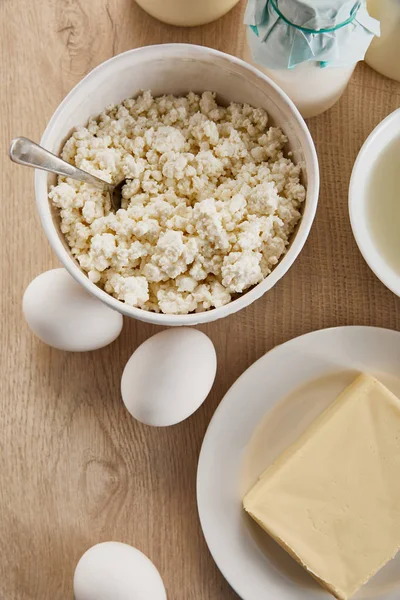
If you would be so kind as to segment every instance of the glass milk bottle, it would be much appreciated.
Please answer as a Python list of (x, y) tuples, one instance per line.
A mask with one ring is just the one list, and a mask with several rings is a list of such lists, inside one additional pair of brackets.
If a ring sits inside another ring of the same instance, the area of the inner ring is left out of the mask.
[(373, 40), (366, 54), (365, 60), (373, 69), (386, 76), (400, 82), (400, 0), (367, 0), (367, 6), (371, 15), (379, 20), (381, 25), (381, 36)]
[(379, 23), (369, 16), (364, 1), (348, 0), (330, 0), (319, 4), (312, 0), (249, 0), (244, 21), (248, 25), (247, 44), (243, 58), (264, 72), (280, 86), (294, 102), (305, 118), (317, 115), (327, 110), (337, 102), (345, 90), (358, 61), (363, 59), (366, 51), (374, 35), (379, 34)]
[(221, 17), (229, 11), (237, 4), (239, 0), (136, 0), (141, 7), (152, 16), (159, 20), (172, 25), (181, 26), (193, 26), (205, 24), (214, 21)]
[[(344, 92), (354, 71), (356, 64), (328, 69), (322, 69), (317, 62), (304, 62), (291, 69), (270, 69), (259, 64), (251, 58), (250, 41), (245, 47), (243, 58), (261, 70), (278, 84), (294, 102), (304, 118), (312, 117), (324, 112), (333, 106), (340, 98)], [(250, 30), (247, 35), (249, 39), (254, 33)]]

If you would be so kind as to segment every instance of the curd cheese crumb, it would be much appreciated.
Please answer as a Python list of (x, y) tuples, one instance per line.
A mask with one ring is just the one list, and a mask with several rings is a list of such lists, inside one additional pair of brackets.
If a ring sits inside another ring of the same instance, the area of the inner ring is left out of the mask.
[(87, 184), (60, 177), (57, 185), (50, 190), (49, 199), (59, 210), (61, 229), (75, 257), (91, 281), (118, 299), (141, 309), (170, 314), (186, 314), (223, 306), (267, 276), (285, 253), (294, 229), (301, 217), (301, 206), (307, 196), (300, 179), (300, 167), (283, 154), (287, 139), (281, 129), (268, 126), (268, 116), (264, 109), (233, 103), (227, 107), (219, 106), (214, 93), (189, 94), (185, 97), (165, 96), (154, 98), (148, 90), (138, 96), (108, 107), (85, 127), (78, 127), (63, 147), (63, 159), (109, 182), (126, 181), (122, 190), (122, 207), (114, 215), (107, 195)]

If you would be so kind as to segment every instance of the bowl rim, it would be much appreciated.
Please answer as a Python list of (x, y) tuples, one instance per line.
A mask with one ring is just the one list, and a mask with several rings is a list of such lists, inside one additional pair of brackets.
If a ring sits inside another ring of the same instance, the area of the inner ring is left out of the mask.
[[(371, 154), (375, 154), (374, 162), (395, 138), (400, 136), (399, 129), (391, 126), (397, 119), (400, 126), (400, 109), (399, 107), (382, 120), (370, 133), (361, 147), (353, 166), (349, 186), (348, 202), (350, 221), (353, 234), (358, 247), (366, 263), (378, 279), (391, 291), (400, 298), (400, 277), (396, 278), (391, 268), (382, 261), (378, 260), (376, 256), (377, 246), (365, 223), (366, 203), (365, 193), (360, 194), (359, 189), (364, 190), (365, 182), (365, 175), (364, 162)], [(388, 141), (384, 142), (383, 135), (387, 130), (391, 131)], [(360, 181), (364, 181), (364, 185), (360, 185)]]
[[(307, 152), (311, 167), (307, 172), (307, 196), (305, 202), (305, 207), (299, 227), (290, 247), (271, 273), (258, 284), (224, 306), (197, 313), (178, 315), (155, 313), (139, 308), (130, 306), (110, 295), (88, 279), (87, 275), (80, 269), (65, 247), (54, 223), (47, 193), (47, 173), (35, 169), (35, 193), (37, 208), (43, 228), (52, 248), (63, 265), (73, 278), (89, 292), (111, 308), (126, 316), (162, 326), (190, 326), (210, 322), (234, 313), (246, 307), (258, 299), (281, 279), (292, 265), (301, 251), (308, 237), (316, 212), (319, 193), (319, 168), (317, 154), (312, 137), (304, 120), (297, 108), (285, 92), (266, 75), (242, 59), (209, 47), (199, 45), (179, 43), (151, 45), (132, 49), (114, 56), (98, 65), (83, 77), (69, 92), (55, 110), (44, 131), (40, 142), (46, 149), (48, 140), (53, 133), (60, 115), (73, 96), (102, 70), (109, 69), (112, 64), (121, 60), (125, 57), (136, 53), (151, 54), (155, 52), (172, 52), (187, 49), (205, 55), (212, 55), (238, 65), (254, 74), (276, 92), (282, 102), (288, 107), (300, 130), (303, 137), (302, 143), (303, 149), (307, 148)], [(45, 185), (46, 193), (42, 192)]]

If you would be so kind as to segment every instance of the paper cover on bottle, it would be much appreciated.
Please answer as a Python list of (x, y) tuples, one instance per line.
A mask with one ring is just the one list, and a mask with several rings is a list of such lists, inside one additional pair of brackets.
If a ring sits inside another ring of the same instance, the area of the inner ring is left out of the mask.
[(245, 23), (250, 26), (249, 43), (254, 61), (263, 66), (278, 69), (290, 69), (303, 62), (314, 61), (320, 62), (322, 67), (339, 67), (351, 65), (363, 59), (370, 43), (375, 35), (379, 35), (379, 22), (368, 14), (365, 0), (357, 1), (351, 0), (289, 0), (248, 0), (245, 16)]

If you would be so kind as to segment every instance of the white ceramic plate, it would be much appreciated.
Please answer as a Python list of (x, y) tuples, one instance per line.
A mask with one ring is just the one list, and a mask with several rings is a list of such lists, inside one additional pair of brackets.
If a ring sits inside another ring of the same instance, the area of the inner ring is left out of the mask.
[[(199, 461), (197, 481), (197, 496), (200, 519), (205, 537), (213, 558), (227, 580), (243, 600), (327, 600), (332, 597), (254, 523), (244, 513), (241, 507), (242, 498), (255, 482), (259, 474), (292, 442), (306, 429), (309, 425), (361, 371), (375, 375), (396, 394), (400, 396), (400, 332), (370, 327), (340, 327), (315, 332), (299, 337), (273, 349), (250, 367), (230, 389), (216, 411), (204, 439)], [(400, 596), (400, 556), (396, 557), (368, 583), (354, 598), (361, 599), (398, 600)]]

